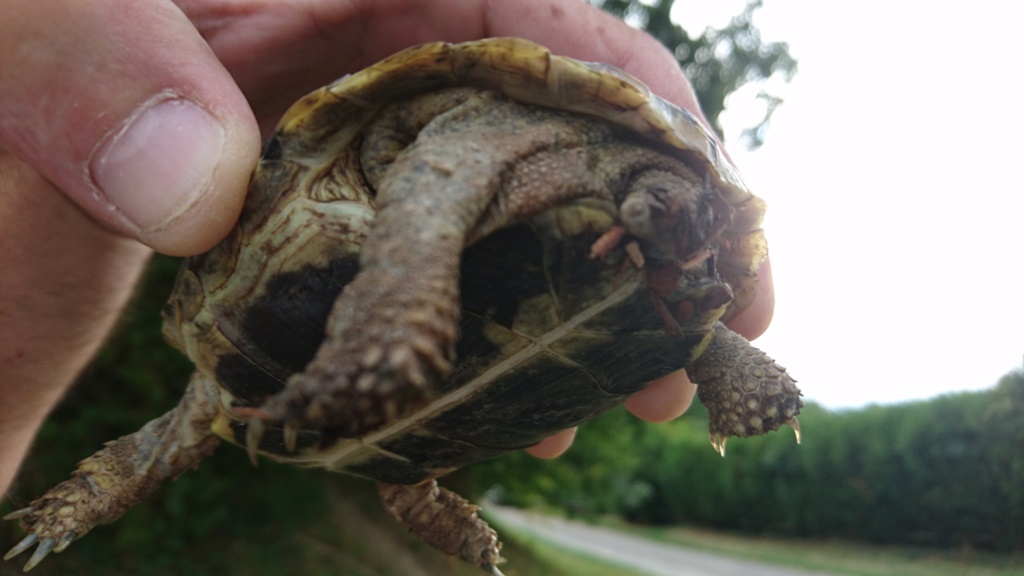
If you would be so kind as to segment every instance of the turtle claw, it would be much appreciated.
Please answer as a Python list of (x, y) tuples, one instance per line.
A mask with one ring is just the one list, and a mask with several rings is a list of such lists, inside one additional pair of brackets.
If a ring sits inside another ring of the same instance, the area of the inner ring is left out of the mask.
[(10, 513), (6, 515), (1, 519), (5, 520), (13, 520), (22, 518), (29, 515), (35, 508), (30, 506)]
[(23, 572), (28, 572), (42, 561), (55, 548), (57, 541), (53, 538), (46, 538), (41, 540), (38, 546), (29, 560), (23, 568)]
[(613, 249), (619, 245), (627, 233), (627, 229), (620, 225), (613, 225), (601, 234), (601, 236), (590, 246), (589, 259), (594, 260), (603, 260)]
[(67, 547), (77, 539), (78, 535), (75, 531), (69, 531), (62, 535), (54, 549), (54, 553), (60, 553), (64, 551)]
[[(28, 561), (23, 568), (23, 572), (28, 572), (37, 565), (51, 553), (58, 545), (57, 539), (51, 538), (45, 538), (41, 540), (38, 535), (33, 533), (28, 535), (4, 556), (4, 561), (9, 560), (27, 550), (38, 543), (38, 546)], [(60, 543), (62, 550), (74, 540), (74, 533), (70, 532), (62, 536)], [(71, 539), (67, 538), (70, 533)]]
[[(39, 540), (38, 535), (33, 533), (28, 535), (8, 552), (6, 554), (3, 558), (5, 562), (15, 557), (36, 544)], [(10, 519), (8, 514), (4, 519)]]
[(727, 436), (719, 433), (710, 433), (710, 440), (713, 447), (724, 459), (726, 452), (726, 448)]
[(288, 452), (295, 452), (297, 444), (297, 440), (299, 431), (299, 426), (293, 422), (289, 422), (284, 425), (283, 433), (285, 446)]
[(793, 415), (787, 422), (794, 430), (795, 435), (797, 444), (801, 444), (801, 429), (797, 418)]
[(258, 452), (259, 446), (265, 431), (265, 427), (263, 422), (259, 417), (249, 419), (246, 431), (246, 449), (250, 460), (253, 466), (258, 466)]

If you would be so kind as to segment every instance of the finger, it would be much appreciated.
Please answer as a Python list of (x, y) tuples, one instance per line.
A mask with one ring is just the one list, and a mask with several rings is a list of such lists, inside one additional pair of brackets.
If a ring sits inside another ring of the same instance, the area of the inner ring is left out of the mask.
[(769, 326), (772, 320), (774, 312), (775, 298), (770, 260), (766, 259), (758, 271), (758, 279), (757, 290), (754, 301), (745, 309), (739, 313), (727, 323), (729, 327), (749, 340), (754, 340), (763, 334)]
[(575, 436), (576, 428), (566, 429), (546, 438), (539, 443), (524, 450), (529, 454), (540, 459), (549, 459), (557, 457), (563, 454), (571, 445)]
[(0, 152), (0, 326), (0, 451), (0, 494), (7, 488), (36, 431), (68, 385), (84, 367), (114, 325), (150, 252), (142, 245), (101, 228), (35, 170), (11, 155)]
[(459, 42), (494, 36), (519, 36), (546, 46), (559, 55), (617, 65), (649, 85), (656, 94), (699, 115), (700, 111), (694, 93), (673, 55), (652, 37), (597, 8), (577, 0), (523, 0), (496, 2), (489, 0), (359, 0), (344, 2), (265, 3), (256, 5), (177, 0), (245, 92), (264, 127), (271, 126), (288, 105), (303, 94), (342, 75), (358, 70), (411, 45), (434, 41)]
[(689, 379), (684, 370), (679, 370), (652, 382), (642, 390), (629, 397), (625, 403), (625, 407), (633, 414), (642, 419), (653, 422), (663, 422), (671, 420), (683, 414), (689, 407), (696, 391), (696, 387)]
[(259, 152), (259, 133), (244, 97), (186, 17), (168, 0), (56, 0), (48, 2), (7, 0), (0, 31), (0, 146), (31, 165), (98, 221), (167, 253), (182, 254), (204, 250), (225, 235), (239, 213), (249, 172)]

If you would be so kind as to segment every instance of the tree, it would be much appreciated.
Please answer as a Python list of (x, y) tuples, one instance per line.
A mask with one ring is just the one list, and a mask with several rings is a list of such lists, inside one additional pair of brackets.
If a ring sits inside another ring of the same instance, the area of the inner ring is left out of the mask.
[[(692, 82), (704, 112), (712, 126), (721, 134), (719, 116), (724, 109), (726, 97), (750, 82), (761, 82), (776, 74), (781, 74), (788, 81), (796, 71), (796, 61), (789, 53), (788, 44), (779, 42), (766, 43), (761, 40), (760, 33), (753, 24), (754, 12), (762, 6), (762, 0), (754, 0), (723, 29), (707, 28), (696, 38), (671, 20), (670, 15), (675, 0), (588, 0), (593, 4), (606, 10), (647, 31), (674, 53), (681, 66)], [(744, 130), (743, 135), (750, 149), (763, 144), (772, 113), (782, 103), (782, 99), (763, 90), (758, 96), (767, 103), (764, 118), (756, 125)]]

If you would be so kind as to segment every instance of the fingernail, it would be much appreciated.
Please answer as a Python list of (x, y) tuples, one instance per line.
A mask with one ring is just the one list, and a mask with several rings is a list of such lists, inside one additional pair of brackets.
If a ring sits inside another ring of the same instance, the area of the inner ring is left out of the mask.
[(210, 186), (222, 153), (226, 131), (213, 116), (195, 102), (171, 95), (163, 94), (143, 104), (121, 129), (107, 136), (96, 149), (89, 163), (90, 175), (104, 197), (142, 231), (158, 230), (186, 211)]

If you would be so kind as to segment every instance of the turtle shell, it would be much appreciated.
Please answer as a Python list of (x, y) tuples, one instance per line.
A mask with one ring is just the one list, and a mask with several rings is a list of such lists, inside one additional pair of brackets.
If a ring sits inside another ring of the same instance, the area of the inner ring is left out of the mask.
[(688, 309), (688, 320), (671, 332), (651, 302), (649, 279), (620, 245), (601, 259), (591, 258), (590, 249), (615, 223), (609, 212), (583, 203), (562, 206), (501, 229), (467, 246), (462, 258), (460, 291), (462, 307), (456, 365), (429, 404), (359, 438), (338, 438), (321, 431), (300, 430), (296, 451), (287, 450), (280, 430), (266, 430), (258, 450), (279, 459), (357, 474), (392, 483), (411, 483), (438, 476), (468, 463), (533, 444), (556, 431), (580, 423), (616, 405), (657, 377), (686, 366), (704, 350), (716, 322), (747, 306), (753, 300), (757, 269), (767, 254), (760, 225), (765, 205), (748, 191), (714, 139), (693, 115), (653, 95), (645, 85), (617, 68), (555, 56), (542, 47), (524, 40), (503, 38), (458, 44), (432, 43), (410, 49), (305, 96), (285, 114), (254, 173), (241, 219), (232, 234), (211, 252), (185, 260), (165, 316), (165, 334), (221, 387), (223, 411), (213, 427), (218, 436), (245, 445), (247, 423), (236, 408), (258, 406), (283, 388), (291, 375), (303, 371), (324, 339), (324, 324), (337, 297), (359, 271), (359, 248), (375, 220), (375, 195), (360, 148), (367, 130), (387, 107), (426, 93), (454, 89), (489, 91), (523, 104), (594, 119), (683, 161), (731, 207), (732, 217), (718, 233), (715, 274), (700, 266), (685, 270), (686, 280), (669, 296), (669, 305)]

